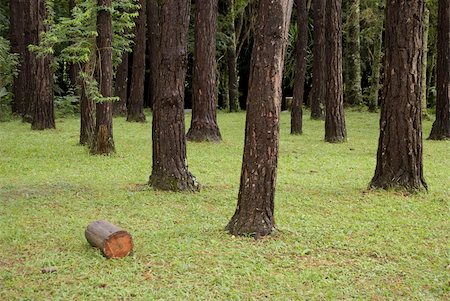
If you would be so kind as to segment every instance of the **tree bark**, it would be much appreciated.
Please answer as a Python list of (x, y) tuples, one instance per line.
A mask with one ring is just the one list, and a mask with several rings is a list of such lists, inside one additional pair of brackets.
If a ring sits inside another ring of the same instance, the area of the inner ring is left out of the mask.
[(274, 212), (274, 201), (279, 142), (279, 119), (280, 115), (282, 90), (281, 90), (284, 56), (292, 7), (292, 0), (260, 0), (257, 12), (257, 22), (252, 55), (247, 106), (246, 133), (240, 187), (236, 212), (227, 225), (227, 230), (234, 235), (254, 235), (256, 239), (271, 233), (275, 227)]
[[(31, 118), (32, 122), (31, 126), (33, 130), (38, 130), (51, 129), (55, 128), (55, 120), (53, 100), (53, 71), (51, 67), (52, 60), (52, 56), (48, 55), (41, 57), (34, 55), (35, 61), (35, 74), (31, 74), (35, 77), (35, 88), (31, 113)], [(39, 43), (41, 33), (46, 30), (44, 24), (47, 14), (44, 0), (37, 0), (36, 5), (36, 11), (31, 12), (35, 14), (37, 28), (36, 37), (37, 42)]]
[(374, 188), (403, 188), (409, 190), (419, 190), (427, 187), (423, 175), (422, 150), (421, 97), (422, 40), (423, 36), (422, 20), (424, 0), (400, 0), (387, 2), (386, 15), (385, 79), (381, 106), (380, 133), (375, 174), (371, 182), (370, 186)]
[(216, 110), (217, 102), (216, 77), (216, 41), (217, 19), (217, 0), (206, 0), (201, 3), (199, 1), (195, 7), (196, 12), (195, 25), (195, 39), (194, 56), (193, 79), (193, 100), (191, 126), (187, 134), (187, 139), (191, 141), (210, 141), (217, 142), (221, 141), (221, 136), (219, 128), (217, 124)]
[(327, 3), (326, 0), (313, 0), (314, 29), (313, 36), (314, 41), (313, 44), (313, 71), (312, 89), (310, 95), (311, 117), (313, 119), (324, 119), (324, 113), (326, 90), (326, 77), (325, 36), (325, 16)]
[(184, 110), (185, 79), (187, 67), (187, 36), (189, 21), (190, 1), (167, 0), (159, 5), (160, 28), (158, 62), (158, 72), (156, 84), (156, 95), (153, 106), (152, 143), (153, 141), (152, 172), (149, 181), (150, 185), (157, 189), (177, 191), (195, 191), (199, 189), (198, 183), (187, 167)]
[(27, 90), (27, 81), (26, 76), (28, 67), (26, 58), (27, 54), (27, 43), (25, 37), (26, 16), (27, 6), (27, 1), (21, 0), (10, 0), (10, 28), (11, 52), (19, 55), (19, 63), (17, 77), (14, 78), (13, 89), (14, 97), (12, 107), (12, 112), (24, 117), (26, 112), (27, 104), (26, 92)]
[(370, 79), (370, 88), (369, 101), (368, 108), (369, 112), (376, 112), (378, 107), (379, 92), (381, 87), (380, 81), (381, 77), (381, 72), (383, 52), (382, 48), (383, 40), (384, 22), (378, 29), (378, 33), (377, 38), (374, 42), (374, 55), (372, 65), (372, 73)]
[[(100, 92), (103, 97), (112, 97), (112, 82), (113, 78), (112, 61), (112, 17), (109, 10), (112, 6), (112, 0), (98, 0), (98, 5), (100, 9), (97, 15), (97, 30), (98, 34), (97, 39), (97, 49), (98, 53), (97, 70)], [(107, 155), (115, 151), (112, 129), (112, 102), (107, 101), (96, 104), (96, 118), (95, 137), (91, 149), (91, 154), (102, 154)]]
[(291, 109), (291, 134), (302, 134), (303, 108), (303, 102), (305, 81), (307, 64), (308, 29), (308, 17), (307, 0), (296, 0), (297, 4), (297, 16), (298, 36), (296, 48), (296, 55), (295, 78), (293, 97), (293, 101)]
[(158, 64), (159, 61), (158, 57), (158, 53), (160, 42), (160, 34), (159, 13), (159, 9), (157, 0), (148, 0), (147, 5), (147, 36), (149, 51), (149, 66), (150, 88), (150, 100), (152, 109), (155, 101), (156, 95), (156, 83), (159, 69)]
[(345, 57), (347, 70), (345, 70), (345, 94), (346, 102), (350, 105), (362, 105), (361, 69), (360, 40), (360, 0), (350, 0), (348, 4), (348, 10), (346, 24), (346, 38)]
[(328, 82), (326, 97), (325, 132), (325, 141), (332, 143), (344, 142), (346, 139), (346, 129), (344, 113), (343, 96), (342, 54), (342, 31), (341, 8), (341, 0), (329, 0), (327, 7), (327, 32), (326, 36), (327, 50), (326, 54), (327, 74), (327, 84)]
[(125, 52), (122, 56), (122, 60), (117, 69), (116, 73), (115, 86), (115, 97), (119, 97), (119, 101), (113, 102), (113, 116), (123, 116), (127, 115), (127, 110), (128, 88), (128, 80), (129, 58), (129, 53)]
[(422, 70), (421, 74), (422, 88), (421, 100), (422, 108), (422, 118), (427, 119), (429, 118), (427, 110), (427, 76), (428, 54), (428, 38), (429, 32), (430, 12), (425, 2), (423, 18), (423, 32), (424, 30), (423, 39), (423, 43)]
[[(95, 103), (88, 95), (87, 90), (86, 92), (87, 86), (86, 79), (78, 76), (78, 86), (80, 90), (80, 145), (86, 145), (90, 147), (93, 145), (95, 134)], [(83, 65), (81, 68), (85, 74), (91, 74), (94, 67), (93, 65), (95, 58), (95, 54), (93, 54), (89, 62)]]
[(131, 82), (130, 89), (130, 94), (128, 104), (128, 108), (127, 121), (132, 122), (145, 122), (146, 118), (144, 114), (144, 93), (145, 71), (145, 62), (146, 40), (146, 0), (139, 0), (140, 7), (139, 11), (139, 15), (136, 20), (135, 35), (133, 53)]
[(437, 54), (438, 58), (437, 69), (437, 88), (436, 111), (436, 119), (433, 125), (429, 139), (438, 140), (450, 139), (450, 41), (450, 0), (439, 0), (438, 19), (438, 49)]

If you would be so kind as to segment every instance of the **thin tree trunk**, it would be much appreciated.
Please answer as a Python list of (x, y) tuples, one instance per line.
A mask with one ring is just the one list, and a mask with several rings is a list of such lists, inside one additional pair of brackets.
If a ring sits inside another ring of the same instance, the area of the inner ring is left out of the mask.
[(228, 20), (227, 30), (227, 34), (229, 39), (229, 43), (226, 52), (226, 57), (228, 69), (228, 78), (229, 100), (230, 105), (229, 107), (231, 112), (237, 112), (240, 110), (238, 86), (237, 61), (235, 23), (235, 19), (234, 0), (227, 0), (228, 13), (227, 22)]
[(115, 90), (115, 97), (119, 97), (119, 101), (113, 102), (113, 116), (125, 116), (127, 113), (128, 86), (128, 80), (129, 58), (129, 53), (125, 52), (122, 56), (122, 60), (116, 71)]
[(159, 13), (158, 0), (148, 0), (147, 5), (147, 36), (149, 51), (149, 66), (150, 88), (150, 100), (152, 109), (155, 101), (156, 95), (156, 85), (159, 67), (158, 66), (159, 61), (158, 54), (160, 42), (160, 34)]
[(384, 189), (400, 187), (409, 190), (419, 190), (427, 187), (423, 176), (422, 151), (421, 98), (422, 41), (423, 37), (422, 19), (424, 0), (400, 0), (398, 1), (388, 1), (386, 9), (386, 32), (384, 93), (381, 105), (380, 133), (375, 174), (371, 182), (371, 187)]
[[(31, 126), (33, 130), (42, 130), (55, 128), (55, 120), (53, 100), (53, 71), (51, 67), (52, 59), (51, 55), (46, 55), (43, 57), (35, 57), (36, 74), (31, 75), (36, 77), (35, 82), (36, 83), (33, 100), (31, 115), (32, 122)], [(45, 27), (44, 22), (47, 15), (46, 8), (44, 0), (37, 0), (36, 7), (36, 11), (31, 12), (35, 14), (37, 29), (37, 36), (36, 38), (39, 43), (41, 33), (45, 31)]]
[(438, 21), (438, 50), (437, 57), (438, 55), (437, 72), (437, 88), (436, 111), (436, 119), (433, 125), (429, 139), (438, 140), (450, 139), (450, 41), (450, 0), (439, 0)]
[(26, 114), (26, 105), (27, 101), (26, 96), (26, 89), (27, 83), (26, 76), (28, 67), (26, 59), (27, 47), (24, 33), (25, 31), (27, 1), (21, 0), (10, 0), (10, 20), (11, 52), (19, 55), (19, 62), (18, 73), (13, 82), (13, 89), (14, 97), (12, 107), (12, 112), (22, 116)]
[(292, 0), (260, 0), (257, 12), (257, 22), (252, 55), (247, 106), (246, 133), (240, 187), (236, 212), (227, 225), (227, 230), (234, 235), (254, 235), (256, 239), (271, 233), (275, 227), (274, 212), (274, 200), (279, 143), (279, 123), (282, 92), (281, 88), (285, 49), (292, 7)]
[[(68, 68), (69, 78), (70, 82), (72, 86), (76, 86), (78, 81), (78, 79), (79, 69), (77, 64), (69, 64)], [(69, 8), (71, 14), (72, 10), (75, 6), (75, 0), (69, 0)]]
[(327, 3), (326, 0), (313, 0), (314, 28), (313, 36), (314, 34), (313, 55), (313, 73), (312, 90), (310, 94), (311, 118), (314, 119), (324, 119), (324, 112), (326, 92), (326, 73), (325, 40), (325, 15)]
[(217, 142), (221, 140), (221, 136), (219, 128), (217, 124), (216, 110), (217, 102), (216, 77), (216, 40), (217, 18), (217, 0), (207, 0), (196, 5), (195, 32), (194, 62), (193, 73), (193, 100), (191, 126), (187, 134), (187, 139), (191, 141), (213, 141)]
[[(86, 145), (90, 147), (93, 145), (95, 133), (95, 102), (88, 96), (86, 79), (82, 77), (78, 77), (77, 81), (78, 83), (80, 98), (80, 145)], [(83, 74), (91, 74), (93, 70), (95, 62), (95, 52), (91, 56), (90, 62), (83, 64), (80, 69), (83, 70)]]
[(298, 36), (296, 48), (296, 56), (295, 79), (293, 95), (293, 101), (291, 111), (291, 134), (302, 134), (303, 106), (303, 102), (305, 81), (307, 64), (308, 29), (308, 13), (306, 0), (296, 0), (297, 4), (297, 16)]
[(346, 103), (353, 105), (362, 105), (361, 69), (360, 42), (360, 0), (350, 0), (348, 4), (348, 9), (346, 27), (346, 46), (345, 57), (347, 70), (345, 70), (345, 93)]
[(146, 26), (146, 0), (139, 0), (140, 7), (139, 14), (136, 20), (135, 35), (135, 44), (133, 50), (132, 70), (130, 90), (130, 94), (128, 104), (128, 108), (127, 121), (132, 122), (145, 122), (146, 118), (144, 114), (144, 93), (145, 71)]
[[(106, 8), (107, 9), (99, 9), (97, 16), (97, 30), (98, 34), (97, 39), (97, 49), (98, 53), (97, 70), (100, 92), (104, 98), (112, 97), (112, 82), (113, 78), (112, 61), (112, 17), (109, 10), (112, 6), (112, 0), (98, 0), (98, 6)], [(112, 110), (113, 106), (111, 101), (107, 101), (96, 104), (96, 121), (95, 136), (91, 150), (92, 154), (103, 154), (108, 155), (115, 151), (112, 129)]]
[(190, 1), (166, 0), (160, 4), (160, 28), (158, 62), (158, 72), (156, 84), (156, 96), (153, 105), (152, 143), (153, 141), (152, 172), (149, 182), (155, 189), (178, 191), (196, 191), (199, 187), (194, 176), (189, 171), (187, 166), (184, 111), (185, 79), (187, 67), (187, 36), (189, 21)]
[(326, 56), (328, 87), (327, 85), (326, 103), (325, 126), (325, 141), (335, 143), (344, 142), (346, 139), (346, 129), (344, 113), (343, 96), (342, 54), (342, 31), (341, 8), (341, 0), (329, 0), (327, 7), (327, 32), (326, 37), (327, 49)]
[(381, 75), (381, 69), (382, 65), (381, 65), (383, 54), (382, 46), (383, 40), (383, 30), (384, 25), (383, 22), (379, 29), (378, 34), (374, 44), (374, 51), (372, 67), (372, 74), (370, 78), (370, 88), (369, 101), (368, 108), (370, 112), (376, 112), (378, 107), (379, 92), (381, 87), (380, 81)]
[(422, 88), (421, 102), (422, 106), (422, 118), (427, 119), (429, 118), (427, 111), (427, 73), (428, 51), (428, 40), (429, 30), (430, 12), (428, 8), (426, 2), (424, 7), (423, 24), (423, 32), (424, 30), (423, 39), (423, 43), (422, 70), (421, 74)]

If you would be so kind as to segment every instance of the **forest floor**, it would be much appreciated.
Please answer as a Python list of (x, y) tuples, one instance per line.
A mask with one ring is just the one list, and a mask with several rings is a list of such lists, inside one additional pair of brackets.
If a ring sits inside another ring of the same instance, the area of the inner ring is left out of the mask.
[[(430, 192), (416, 194), (394, 191), (371, 191), (366, 188), (374, 172), (378, 133), (378, 114), (347, 112), (348, 142), (341, 144), (323, 143), (323, 121), (313, 121), (305, 117), (303, 136), (289, 136), (289, 113), (283, 112), (275, 213), (279, 233), (257, 241), (251, 238), (230, 236), (223, 229), (236, 208), (244, 135), (245, 113), (217, 114), (224, 141), (220, 144), (188, 143), (189, 168), (203, 186), (199, 194), (154, 191), (146, 185), (151, 171), (151, 122), (144, 124), (128, 123), (122, 118), (114, 119), (114, 135), (117, 153), (109, 157), (89, 155), (87, 149), (77, 145), (79, 122), (76, 118), (57, 119), (57, 130), (32, 132), (29, 125), (16, 121), (0, 124), (0, 300), (305, 300), (442, 300), (450, 298), (449, 219), (450, 185), (450, 142), (424, 141), (424, 168)], [(132, 233), (136, 248), (131, 256), (118, 260), (108, 260), (88, 244), (84, 236), (85, 227), (96, 219), (107, 219)], [(424, 121), (424, 138), (430, 133), (431, 121)], [(56, 273), (42, 273), (41, 268), (56, 267)]]

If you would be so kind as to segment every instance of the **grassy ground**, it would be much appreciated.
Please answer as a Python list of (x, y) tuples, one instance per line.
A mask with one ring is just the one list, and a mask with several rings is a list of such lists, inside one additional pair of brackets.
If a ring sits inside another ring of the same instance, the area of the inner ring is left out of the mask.
[[(323, 142), (323, 122), (305, 119), (305, 135), (293, 137), (289, 135), (289, 117), (287, 113), (282, 114), (282, 135), (276, 201), (277, 235), (258, 241), (230, 236), (222, 230), (235, 210), (241, 165), (245, 113), (218, 115), (224, 141), (220, 144), (188, 143), (189, 167), (203, 185), (203, 190), (196, 194), (158, 192), (144, 186), (151, 172), (151, 124), (130, 124), (121, 119), (113, 121), (117, 154), (110, 157), (90, 156), (85, 148), (78, 146), (78, 120), (69, 118), (57, 121), (57, 131), (31, 132), (28, 125), (17, 121), (0, 124), (0, 300), (152, 300), (156, 299), (173, 300), (349, 300), (444, 300), (449, 298), (449, 256), (450, 142), (424, 141), (424, 166), (430, 192), (413, 195), (399, 192), (370, 191), (366, 189), (374, 170), (378, 131), (378, 115), (349, 111), (347, 118), (349, 141), (344, 144), (332, 145)], [(130, 231), (135, 240), (135, 251), (132, 256), (119, 260), (107, 260), (96, 250), (89, 246), (84, 237), (84, 228), (95, 219), (107, 219)], [(57, 273), (43, 274), (40, 269), (52, 266), (57, 268)], [(423, 131), (428, 135), (431, 124), (428, 120)]]

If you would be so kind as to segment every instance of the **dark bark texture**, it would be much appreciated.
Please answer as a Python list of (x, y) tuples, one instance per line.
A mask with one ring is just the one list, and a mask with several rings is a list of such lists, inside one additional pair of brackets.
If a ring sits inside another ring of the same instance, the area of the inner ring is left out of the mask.
[(313, 38), (314, 39), (313, 46), (313, 71), (312, 90), (310, 94), (311, 118), (314, 119), (324, 119), (324, 112), (326, 92), (326, 77), (325, 36), (326, 29), (325, 31), (326, 0), (313, 0), (314, 27)]
[(10, 30), (11, 52), (19, 55), (19, 60), (20, 64), (18, 68), (18, 74), (13, 83), (13, 89), (14, 97), (12, 107), (12, 112), (22, 116), (26, 113), (27, 107), (27, 100), (26, 96), (27, 86), (26, 73), (28, 68), (26, 59), (27, 47), (25, 37), (26, 16), (27, 6), (27, 1), (23, 0), (10, 0)]
[(160, 41), (159, 43), (160, 37), (159, 10), (157, 0), (148, 0), (147, 5), (147, 40), (149, 59), (149, 72), (150, 82), (149, 93), (151, 106), (152, 108), (155, 101), (156, 93), (156, 83), (159, 69), (158, 64), (159, 61), (158, 56)]
[(140, 0), (139, 3), (140, 4), (139, 15), (136, 20), (135, 34), (132, 65), (132, 71), (130, 89), (130, 94), (128, 102), (128, 108), (127, 121), (132, 122), (145, 122), (146, 118), (144, 114), (144, 92), (145, 70), (146, 33), (146, 0)]
[(296, 48), (296, 55), (295, 78), (293, 97), (293, 101), (291, 109), (291, 134), (302, 134), (303, 130), (302, 128), (303, 118), (303, 103), (305, 80), (307, 64), (308, 29), (308, 17), (307, 0), (296, 0), (297, 6), (297, 16), (298, 36)]
[(195, 7), (196, 12), (195, 25), (195, 39), (194, 56), (193, 79), (193, 97), (191, 126), (187, 134), (187, 139), (191, 141), (211, 141), (216, 142), (221, 141), (221, 136), (219, 128), (217, 124), (216, 110), (217, 102), (216, 77), (216, 39), (217, 17), (217, 0), (206, 0), (201, 3), (199, 1)]
[(341, 4), (341, 0), (330, 0), (327, 4), (327, 32), (326, 36), (327, 46), (326, 57), (327, 79), (325, 126), (325, 141), (333, 143), (344, 142), (346, 139), (346, 129), (344, 113), (343, 94), (342, 52), (342, 35)]
[(246, 133), (239, 194), (236, 212), (227, 225), (227, 230), (233, 235), (253, 235), (257, 238), (270, 234), (275, 227), (274, 210), (274, 201), (279, 142), (279, 121), (281, 106), (281, 98), (282, 94), (281, 87), (285, 48), (292, 7), (292, 1), (287, 0), (260, 0), (258, 5), (256, 29), (252, 54), (247, 105)]
[[(52, 55), (47, 55), (40, 57), (33, 55), (35, 59), (35, 74), (30, 75), (35, 77), (35, 82), (33, 102), (31, 106), (31, 119), (32, 121), (31, 126), (33, 130), (42, 130), (55, 128), (55, 120), (53, 98), (53, 72), (51, 67), (52, 59)], [(36, 38), (39, 44), (40, 34), (46, 30), (44, 23), (47, 15), (46, 8), (44, 0), (37, 0), (35, 4), (36, 11), (32, 11), (35, 17), (37, 27)]]
[(403, 188), (409, 190), (419, 190), (427, 187), (423, 176), (422, 151), (421, 96), (422, 39), (423, 35), (422, 24), (423, 0), (401, 0), (399, 1), (388, 1), (386, 9), (386, 32), (385, 74), (383, 94), (381, 106), (380, 133), (375, 174), (371, 182), (370, 186), (374, 188)]
[[(98, 11), (97, 18), (97, 30), (98, 34), (97, 39), (97, 49), (99, 56), (97, 62), (97, 72), (100, 91), (103, 97), (112, 97), (112, 83), (113, 79), (112, 60), (112, 17), (109, 10), (112, 6), (112, 0), (98, 0), (98, 6), (105, 8)], [(112, 113), (113, 106), (111, 101), (96, 103), (96, 118), (95, 137), (90, 151), (94, 154), (100, 154), (107, 155), (115, 151), (112, 129)]]
[(161, 33), (159, 38), (158, 67), (156, 86), (156, 95), (153, 107), (152, 142), (153, 142), (152, 171), (149, 181), (151, 186), (156, 189), (176, 191), (196, 191), (199, 187), (194, 176), (189, 171), (187, 166), (184, 111), (185, 80), (187, 67), (187, 34), (189, 22), (190, 1), (167, 0), (161, 4), (159, 12)]
[(122, 59), (117, 69), (115, 83), (115, 96), (120, 98), (119, 100), (113, 103), (113, 116), (125, 116), (127, 113), (128, 86), (128, 79), (129, 57), (129, 53), (127, 52), (122, 55)]
[(438, 42), (437, 61), (438, 59), (437, 68), (437, 88), (436, 111), (436, 119), (433, 125), (429, 139), (436, 140), (450, 139), (450, 0), (439, 0), (438, 21)]

